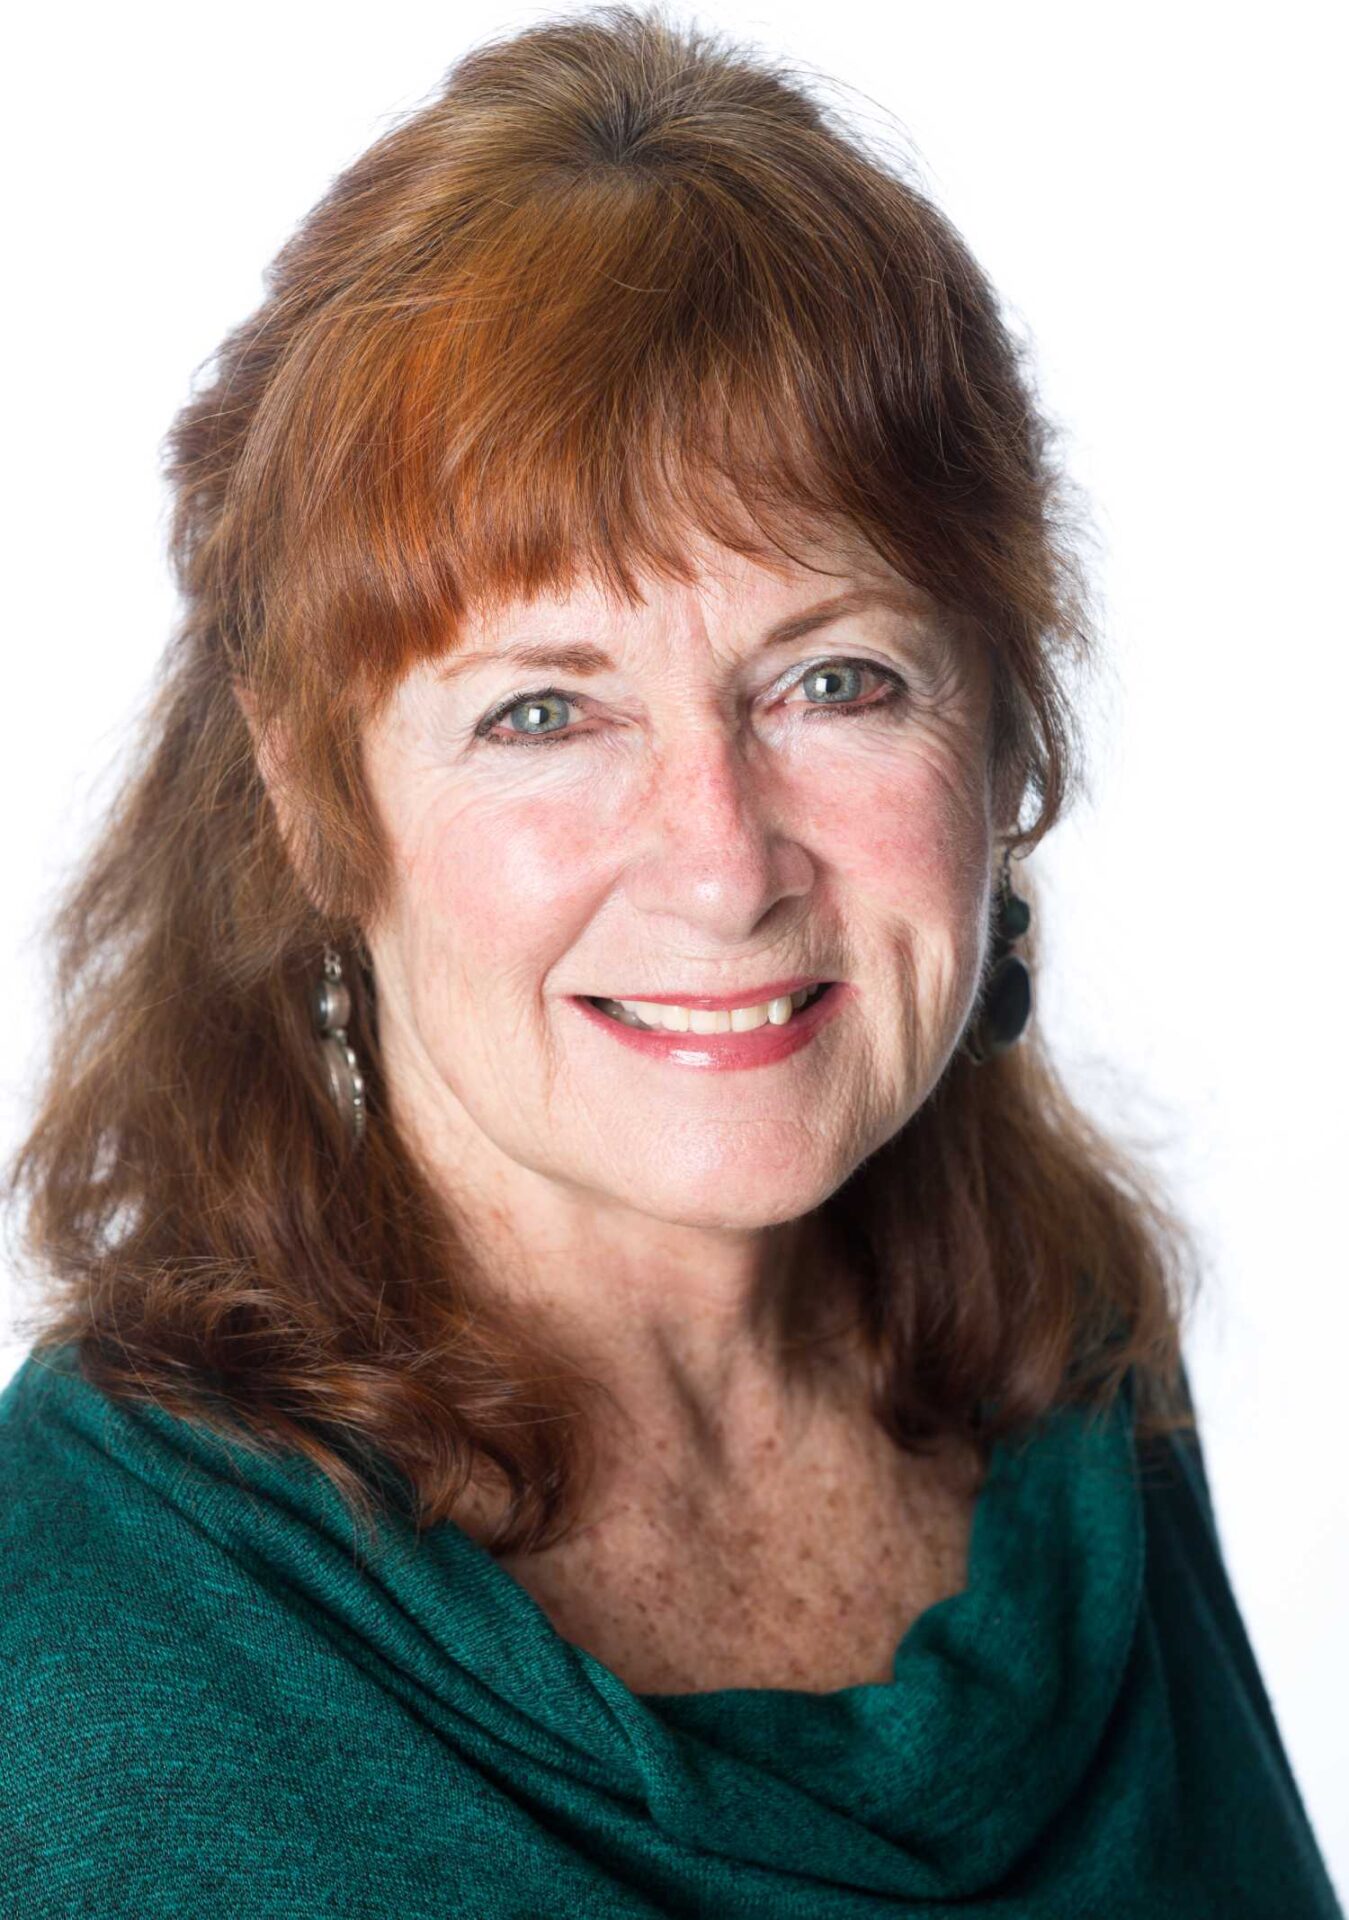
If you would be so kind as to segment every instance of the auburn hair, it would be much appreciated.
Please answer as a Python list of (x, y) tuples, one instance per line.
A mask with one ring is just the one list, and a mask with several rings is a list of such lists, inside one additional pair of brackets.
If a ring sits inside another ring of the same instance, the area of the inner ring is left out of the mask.
[[(389, 855), (361, 772), (361, 730), (412, 666), (451, 649), (465, 613), (593, 578), (631, 598), (643, 569), (688, 581), (688, 530), (770, 563), (788, 526), (841, 521), (981, 637), (994, 662), (992, 761), (1032, 806), (1011, 844), (1023, 856), (1041, 842), (1085, 784), (1078, 679), (1098, 655), (1084, 516), (1017, 333), (964, 243), (900, 159), (862, 138), (810, 80), (654, 8), (604, 4), (478, 46), (332, 184), (270, 265), (261, 302), (207, 363), (166, 438), (173, 564), (182, 602), (120, 792), (51, 919), (54, 1040), (35, 1119), (7, 1174), (22, 1215), (19, 1283), (37, 1290), (22, 1326), (40, 1350), (75, 1342), (83, 1373), (116, 1400), (152, 1402), (251, 1446), (304, 1452), (367, 1521), (396, 1489), (420, 1528), (451, 1518), (472, 1475), (497, 1478), (504, 1498), (493, 1551), (530, 1551), (559, 1537), (577, 1511), (594, 1387), (504, 1306), (387, 1108), (374, 980), (361, 936), (390, 884)], [(818, 1223), (844, 1255), (871, 1361), (873, 1411), (898, 1445), (919, 1450), (945, 1432), (1012, 1438), (1070, 1398), (1104, 1411), (1131, 1369), (1142, 1430), (1191, 1424), (1179, 1339), (1198, 1275), (1194, 1234), (1143, 1157), (1082, 1110), (1033, 1019), (1021, 1043), (979, 1065), (957, 1049), (923, 1107), (823, 1205)], [(366, 1140), (354, 1150), (327, 1086), (309, 1010), (326, 942), (345, 954), (368, 1102)], [(280, 728), (301, 824), (284, 842), (235, 687), (251, 692), (259, 728)], [(1034, 919), (1021, 948), (1035, 972), (1044, 922), (1031, 879), (1016, 871)]]

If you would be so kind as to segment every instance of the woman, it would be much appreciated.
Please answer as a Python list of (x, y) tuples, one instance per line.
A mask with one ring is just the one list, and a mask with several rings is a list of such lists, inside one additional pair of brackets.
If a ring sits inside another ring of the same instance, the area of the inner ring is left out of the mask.
[(1061, 478), (994, 295), (943, 216), (781, 74), (661, 15), (617, 7), (544, 24), (463, 59), (439, 95), (361, 157), (306, 219), (170, 436), (174, 557), (185, 606), (133, 780), (57, 923), (64, 1017), (45, 1101), (12, 1173), (41, 1287), (32, 1353), (1, 1400), (8, 1751), (6, 1878), (22, 1914), (365, 1915), (1331, 1915), (1337, 1910), (1225, 1575), (1180, 1361), (1190, 1240), (1151, 1182), (1072, 1102), (1031, 1019), (1031, 888), (1012, 868), (1060, 819), (1082, 776), (1070, 670), (1092, 656)]

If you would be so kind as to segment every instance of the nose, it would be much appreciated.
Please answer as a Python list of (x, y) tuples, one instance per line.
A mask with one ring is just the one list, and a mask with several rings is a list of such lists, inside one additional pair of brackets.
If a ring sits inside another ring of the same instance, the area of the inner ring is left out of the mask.
[(755, 751), (721, 723), (702, 718), (671, 739), (655, 767), (630, 840), (635, 850), (626, 878), (630, 901), (647, 919), (668, 921), (670, 943), (678, 943), (681, 928), (696, 935), (703, 947), (731, 946), (754, 937), (782, 902), (808, 894), (815, 880), (815, 863), (783, 809), (781, 794), (764, 768), (755, 765)]

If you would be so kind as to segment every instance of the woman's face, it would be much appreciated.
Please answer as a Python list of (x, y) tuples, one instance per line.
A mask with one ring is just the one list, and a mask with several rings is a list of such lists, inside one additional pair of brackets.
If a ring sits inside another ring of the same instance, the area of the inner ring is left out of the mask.
[[(798, 1218), (820, 1204), (918, 1109), (942, 1073), (972, 1006), (983, 955), (993, 854), (987, 763), (988, 661), (972, 642), (949, 635), (875, 555), (840, 541), (805, 550), (837, 578), (795, 564), (772, 569), (712, 546), (698, 549), (704, 569), (691, 587), (650, 579), (636, 612), (589, 587), (565, 599), (546, 598), (462, 631), (453, 653), (410, 674), (366, 736), (368, 780), (394, 850), (395, 883), (388, 910), (369, 932), (383, 1056), (396, 1117), (461, 1190), (494, 1193), (539, 1175), (571, 1198), (687, 1224), (748, 1229)], [(814, 1009), (723, 1036), (686, 1031), (641, 1040), (583, 997), (758, 1003), (795, 980), (838, 982)], [(510, 648), (609, 656), (522, 664)]]

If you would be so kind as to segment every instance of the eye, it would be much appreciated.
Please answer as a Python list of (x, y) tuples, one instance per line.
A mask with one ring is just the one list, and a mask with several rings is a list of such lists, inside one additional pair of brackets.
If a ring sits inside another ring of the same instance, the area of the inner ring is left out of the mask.
[[(804, 669), (788, 688), (800, 687), (811, 696), (803, 704), (811, 710), (806, 717), (857, 717), (889, 711), (900, 704), (909, 688), (900, 673), (862, 658), (818, 661)], [(474, 729), (475, 736), (492, 745), (544, 745), (576, 738), (576, 730), (563, 725), (547, 726), (549, 702), (568, 707), (576, 705), (580, 697), (551, 688), (514, 696), (487, 713)], [(874, 675), (885, 690), (881, 698), (864, 701), (848, 690), (858, 685), (866, 674)], [(519, 713), (526, 716), (524, 724), (498, 732), (497, 727)], [(841, 682), (844, 699), (816, 697), (839, 692)]]
[[(548, 702), (558, 702), (565, 706), (574, 705), (574, 698), (556, 689), (548, 689), (512, 698), (483, 717), (474, 733), (492, 744), (517, 745), (549, 744), (558, 734), (558, 729), (542, 730), (542, 719), (546, 717)], [(525, 727), (508, 731), (505, 735), (494, 733), (493, 727), (515, 714), (521, 712), (529, 716)]]
[[(795, 684), (809, 692), (812, 698), (805, 704), (823, 714), (833, 715), (839, 713), (851, 718), (896, 707), (907, 691), (906, 681), (895, 671), (870, 661), (853, 659), (815, 663), (806, 669)], [(841, 680), (845, 689), (856, 686), (867, 672), (873, 675), (887, 688), (882, 698), (863, 701), (854, 693), (845, 691), (843, 699), (816, 700), (815, 696), (837, 690)], [(807, 717), (817, 717), (817, 711)]]

